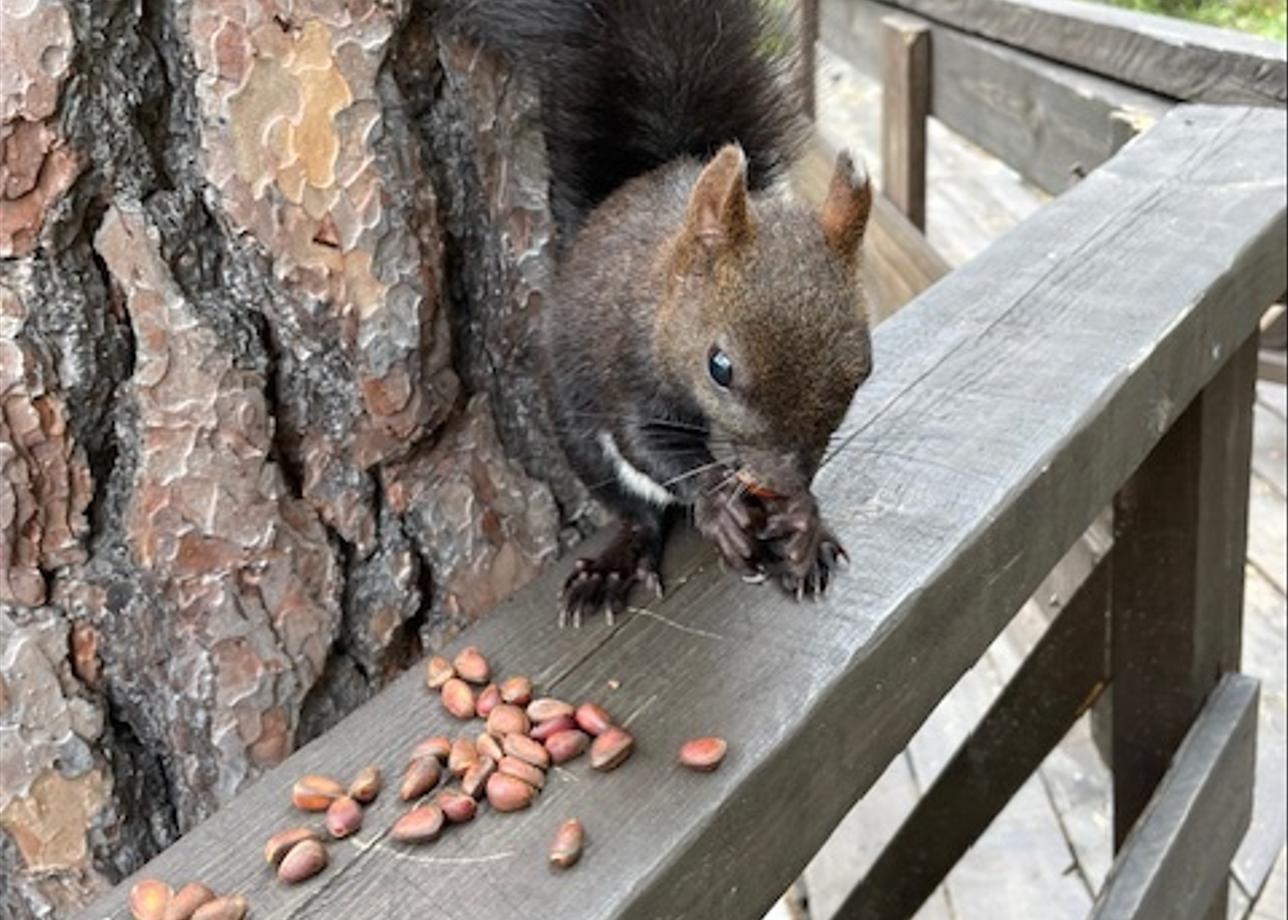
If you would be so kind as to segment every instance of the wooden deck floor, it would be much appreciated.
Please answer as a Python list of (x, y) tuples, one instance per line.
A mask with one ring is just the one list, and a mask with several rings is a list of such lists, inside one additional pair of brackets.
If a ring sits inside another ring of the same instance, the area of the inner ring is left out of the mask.
[[(1090, 717), (1083, 718), (1056, 749), (918, 915), (921, 920), (1061, 920), (1085, 917), (1111, 863), (1110, 777), (1091, 738)], [(1229, 918), (1286, 920), (1285, 896), (1286, 776), (1286, 595), (1288, 491), (1285, 473), (1285, 387), (1260, 383), (1256, 408), (1245, 612), (1244, 671), (1262, 680), (1257, 779), (1253, 823), (1233, 866)], [(1047, 625), (1051, 598), (1028, 604), (985, 656), (935, 711), (908, 748), (837, 829), (794, 888), (769, 915), (776, 920), (828, 920), (856, 879), (863, 873)], [(1042, 205), (1045, 196), (1024, 184), (1010, 169), (940, 126), (931, 123), (927, 221), (928, 238), (953, 265), (961, 264)], [(819, 63), (820, 128), (829, 141), (863, 153), (873, 176), (880, 177), (878, 133), (879, 86), (826, 55)]]

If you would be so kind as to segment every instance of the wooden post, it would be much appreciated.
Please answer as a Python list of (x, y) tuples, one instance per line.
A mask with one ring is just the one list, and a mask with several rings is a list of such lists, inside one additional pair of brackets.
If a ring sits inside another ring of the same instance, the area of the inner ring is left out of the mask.
[[(1239, 665), (1253, 403), (1258, 341), (1255, 333), (1235, 352), (1169, 430), (1115, 499), (1115, 545), (1112, 553), (1113, 739), (1115, 847), (1120, 847), (1155, 790), (1177, 748), (1222, 672), (1237, 670)], [(1224, 916), (1225, 886), (1218, 899)]]
[(1259, 684), (1254, 678), (1233, 674), (1225, 676), (1212, 692), (1176, 754), (1147, 811), (1124, 844), (1099, 895), (1089, 920), (1195, 916), (1210, 906), (1212, 918), (1225, 918), (1228, 870), (1248, 826), (1252, 811)]
[(800, 32), (799, 85), (804, 112), (811, 119), (816, 118), (816, 89), (817, 43), (819, 38), (820, 22), (819, 0), (800, 0)]
[(882, 18), (882, 61), (883, 83), (882, 136), (883, 182), (885, 194), (920, 231), (925, 229), (926, 145), (926, 126), (930, 101), (930, 30), (925, 23), (912, 17), (896, 14)]
[(1090, 705), (1107, 684), (1110, 565), (1105, 559), (1086, 578), (986, 713), (935, 780), (864, 877), (834, 915), (835, 920), (889, 920), (913, 916)]

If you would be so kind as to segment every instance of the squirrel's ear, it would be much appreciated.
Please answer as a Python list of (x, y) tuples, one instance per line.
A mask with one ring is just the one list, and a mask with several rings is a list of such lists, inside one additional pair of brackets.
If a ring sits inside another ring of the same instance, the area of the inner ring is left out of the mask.
[(827, 244), (847, 263), (855, 260), (868, 222), (872, 204), (872, 190), (866, 171), (861, 163), (856, 167), (848, 152), (844, 151), (838, 155), (836, 167), (819, 217)]
[(739, 243), (751, 235), (753, 226), (748, 204), (745, 154), (738, 144), (728, 144), (723, 147), (701, 172), (690, 195), (686, 224), (688, 235), (710, 248), (719, 248), (726, 245)]

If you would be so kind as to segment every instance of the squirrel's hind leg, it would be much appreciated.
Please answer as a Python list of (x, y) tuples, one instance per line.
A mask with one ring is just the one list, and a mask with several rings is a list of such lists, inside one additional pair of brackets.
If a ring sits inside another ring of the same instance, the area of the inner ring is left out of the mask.
[(610, 626), (616, 614), (625, 611), (630, 592), (638, 584), (659, 598), (663, 593), (660, 566), (669, 517), (659, 511), (656, 515), (625, 521), (607, 547), (598, 556), (578, 558), (572, 573), (564, 583), (560, 609), (561, 627), (570, 619), (574, 627), (579, 627), (583, 618), (603, 610)]

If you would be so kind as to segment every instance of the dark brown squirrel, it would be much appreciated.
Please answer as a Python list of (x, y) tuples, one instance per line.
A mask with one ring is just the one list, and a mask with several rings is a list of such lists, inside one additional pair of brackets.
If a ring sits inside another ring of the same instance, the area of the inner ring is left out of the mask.
[(822, 593), (844, 551), (823, 522), (809, 486), (857, 388), (872, 372), (871, 345), (858, 269), (860, 248), (871, 205), (870, 184), (845, 153), (839, 157), (825, 202), (817, 212), (793, 200), (781, 185), (782, 172), (798, 153), (801, 123), (781, 65), (766, 50), (766, 12), (757, 0), (448, 0), (443, 24), (493, 46), (539, 76), (560, 253), (557, 279), (543, 319), (544, 383), (553, 424), (573, 466), (591, 493), (623, 519), (619, 533), (598, 557), (579, 559), (563, 590), (562, 616), (621, 611), (636, 584), (661, 593), (659, 565), (668, 528), (678, 508), (690, 507), (697, 527), (731, 568), (748, 578), (769, 578), (797, 597)]

